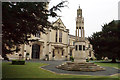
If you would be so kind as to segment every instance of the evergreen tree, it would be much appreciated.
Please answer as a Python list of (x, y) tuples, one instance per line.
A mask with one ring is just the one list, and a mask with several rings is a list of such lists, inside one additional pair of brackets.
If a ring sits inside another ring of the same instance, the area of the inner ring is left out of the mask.
[(104, 25), (103, 27), (102, 25), (102, 30), (101, 32), (97, 32), (95, 33), (90, 37), (89, 38), (90, 41), (93, 46), (93, 48), (95, 52), (95, 56), (98, 58), (105, 57), (109, 57), (107, 58), (112, 59), (112, 62), (116, 62), (116, 59), (120, 59), (120, 55), (119, 57), (120, 53), (119, 45), (120, 43), (120, 20), (119, 20), (114, 21), (113, 19), (113, 21), (109, 23)]

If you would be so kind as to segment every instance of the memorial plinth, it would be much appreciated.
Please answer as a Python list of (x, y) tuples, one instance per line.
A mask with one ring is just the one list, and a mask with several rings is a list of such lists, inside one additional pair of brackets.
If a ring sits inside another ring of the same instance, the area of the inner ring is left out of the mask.
[(61, 64), (63, 65), (56, 66), (56, 68), (64, 70), (73, 71), (100, 71), (105, 70), (105, 69), (93, 63), (87, 63), (86, 60), (87, 56), (86, 51), (86, 45), (85, 38), (84, 23), (84, 18), (82, 16), (82, 8), (81, 10), (79, 5), (79, 9), (77, 11), (76, 26), (76, 36), (75, 47), (74, 58), (74, 62), (68, 62)]
[(85, 47), (85, 41), (76, 41), (75, 43), (75, 47), (74, 58), (74, 62), (78, 63), (82, 63), (86, 62), (86, 58)]
[(57, 66), (56, 67), (56, 68), (69, 71), (77, 71), (90, 72), (100, 71), (104, 71), (106, 69), (104, 68), (103, 68), (93, 63), (81, 63), (71, 62), (67, 62), (61, 65)]
[(56, 67), (56, 68), (64, 70), (73, 71), (84, 71), (88, 72), (91, 71), (89, 72), (101, 71), (105, 70), (105, 69), (93, 63), (90, 63), (86, 62), (86, 58), (85, 47), (85, 41), (76, 41), (75, 44), (75, 49), (74, 58), (74, 62), (66, 62), (61, 65), (57, 66)]

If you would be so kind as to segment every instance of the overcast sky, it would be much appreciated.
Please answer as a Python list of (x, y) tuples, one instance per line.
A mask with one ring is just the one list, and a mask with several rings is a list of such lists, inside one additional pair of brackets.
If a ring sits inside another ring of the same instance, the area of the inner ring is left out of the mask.
[[(86, 37), (90, 36), (94, 33), (93, 32), (101, 31), (101, 27), (102, 29), (101, 25), (105, 25), (103, 24), (108, 23), (113, 20), (117, 20), (118, 18), (118, 3), (120, 0), (66, 0), (69, 2), (65, 4), (68, 4), (68, 7), (65, 7), (61, 9), (62, 11), (63, 12), (58, 12), (59, 15), (62, 16), (61, 18), (67, 29), (69, 29), (70, 32), (69, 33), (73, 35), (75, 35), (76, 21), (75, 21), (77, 14), (77, 10), (80, 4), (80, 8), (82, 9), (83, 13), (84, 20), (85, 34)], [(57, 3), (61, 2), (61, 0), (51, 0), (49, 6), (50, 9), (53, 5), (59, 4)], [(51, 17), (49, 20), (49, 21), (53, 22), (57, 20), (57, 18), (52, 19)]]

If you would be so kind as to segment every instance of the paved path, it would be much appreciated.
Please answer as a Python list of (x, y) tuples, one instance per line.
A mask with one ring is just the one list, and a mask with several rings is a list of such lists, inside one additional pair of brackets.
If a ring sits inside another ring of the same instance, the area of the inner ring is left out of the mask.
[(85, 75), (90, 75), (103, 76), (107, 76), (115, 74), (120, 73), (120, 68), (119, 70), (111, 67), (103, 67), (107, 70), (103, 71), (92, 72), (88, 72), (74, 71), (67, 71), (55, 68), (56, 66), (61, 64), (65, 62), (66, 61), (30, 61), (33, 62), (38, 62), (50, 64), (46, 66), (41, 67), (47, 70), (53, 71), (53, 72), (57, 73), (68, 74), (72, 74)]

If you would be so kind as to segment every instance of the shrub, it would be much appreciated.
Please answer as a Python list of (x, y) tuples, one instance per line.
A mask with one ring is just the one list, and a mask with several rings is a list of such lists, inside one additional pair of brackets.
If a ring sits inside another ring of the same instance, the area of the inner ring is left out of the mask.
[(25, 60), (12, 60), (12, 64), (15, 65), (24, 65), (25, 64)]
[(89, 62), (89, 59), (86, 59), (86, 62)]
[(74, 61), (74, 60), (73, 56), (70, 56), (70, 59), (73, 63)]

